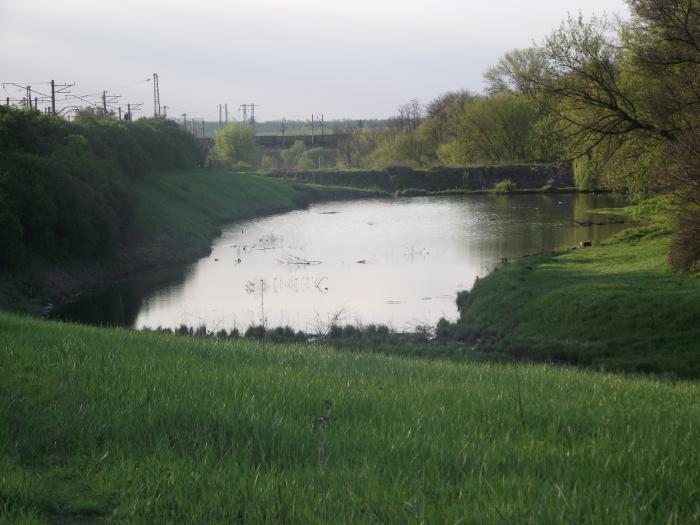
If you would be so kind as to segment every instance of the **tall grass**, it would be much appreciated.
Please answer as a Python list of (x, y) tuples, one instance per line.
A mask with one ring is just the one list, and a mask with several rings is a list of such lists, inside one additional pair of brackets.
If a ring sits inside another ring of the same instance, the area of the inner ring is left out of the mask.
[(0, 523), (82, 522), (192, 523), (273, 522), (306, 523), (585, 523), (688, 523), (700, 521), (700, 416), (697, 383), (671, 382), (533, 365), (458, 364), (357, 353), (337, 353), (325, 347), (265, 345), (244, 340), (222, 341), (53, 324), (1, 314), (0, 318)]

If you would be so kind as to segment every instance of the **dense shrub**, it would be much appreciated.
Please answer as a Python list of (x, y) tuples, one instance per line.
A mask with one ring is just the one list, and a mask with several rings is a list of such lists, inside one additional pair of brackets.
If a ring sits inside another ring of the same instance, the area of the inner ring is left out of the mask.
[(501, 181), (496, 184), (495, 189), (496, 193), (510, 193), (516, 189), (516, 184), (510, 179), (506, 179)]
[(132, 215), (131, 179), (144, 176), (150, 171), (194, 167), (201, 159), (201, 148), (195, 139), (172, 122), (161, 119), (142, 119), (135, 122), (115, 121), (87, 116), (70, 123), (58, 118), (33, 112), (0, 107), (0, 269), (16, 269), (36, 259), (50, 260), (58, 258), (91, 258), (113, 253), (128, 232)]

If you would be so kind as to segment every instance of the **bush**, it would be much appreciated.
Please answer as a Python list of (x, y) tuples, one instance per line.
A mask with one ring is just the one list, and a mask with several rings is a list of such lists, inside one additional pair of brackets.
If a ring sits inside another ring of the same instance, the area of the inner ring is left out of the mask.
[(133, 214), (131, 180), (154, 170), (195, 167), (201, 160), (201, 147), (195, 139), (173, 122), (162, 119), (141, 119), (133, 123), (104, 119), (93, 113), (84, 115), (73, 123), (35, 112), (0, 107), (0, 268), (14, 269), (33, 259), (52, 260), (58, 258), (92, 258), (114, 253), (128, 234)]
[(495, 191), (500, 194), (513, 192), (516, 188), (516, 184), (510, 179), (506, 179), (497, 183), (495, 187)]

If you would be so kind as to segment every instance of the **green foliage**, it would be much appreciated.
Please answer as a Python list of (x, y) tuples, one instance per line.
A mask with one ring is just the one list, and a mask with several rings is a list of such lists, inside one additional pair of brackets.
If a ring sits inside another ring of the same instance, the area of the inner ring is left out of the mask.
[(282, 167), (289, 170), (296, 169), (302, 170), (309, 169), (316, 169), (322, 166), (324, 151), (321, 147), (307, 148), (302, 140), (296, 140), (293, 145), (288, 148), (284, 149), (279, 153), (282, 161)]
[(481, 351), (489, 350), (530, 359), (545, 359), (615, 370), (667, 373), (683, 377), (700, 377), (700, 354), (697, 350), (697, 342), (700, 338), (700, 283), (696, 277), (672, 272), (666, 262), (670, 237), (665, 226), (650, 225), (626, 231), (599, 246), (580, 249), (562, 255), (533, 257), (507, 264), (477, 283), (466, 297), (460, 297), (461, 323), (488, 327), (496, 334), (482, 339), (474, 348)]
[(235, 169), (252, 168), (258, 164), (258, 158), (259, 154), (255, 138), (255, 132), (252, 126), (244, 123), (232, 122), (215, 132), (215, 140), (211, 155), (216, 164), (220, 167), (228, 169)]
[(0, 416), (0, 520), (47, 523), (127, 522), (132, 523), (445, 523), (665, 523), (670, 519), (693, 524), (700, 512), (696, 491), (700, 483), (698, 384), (628, 377), (544, 365), (471, 363), (410, 359), (306, 345), (277, 345), (242, 339), (183, 337), (43, 322), (0, 314), (0, 369), (2, 373)]
[(133, 214), (132, 186), (135, 180), (154, 170), (191, 167), (200, 160), (201, 151), (195, 140), (174, 123), (158, 119), (144, 119), (133, 123), (86, 118), (74, 123), (29, 111), (20, 111), (1, 107), (0, 113), (0, 268), (17, 269), (36, 259), (51, 260), (58, 258), (92, 258), (115, 252), (127, 233)]
[(280, 156), (282, 160), (283, 167), (289, 169), (293, 169), (297, 167), (300, 160), (306, 151), (306, 147), (303, 141), (297, 140), (290, 147), (285, 149), (280, 152)]
[(505, 179), (495, 184), (495, 192), (500, 194), (513, 192), (517, 186), (511, 179)]

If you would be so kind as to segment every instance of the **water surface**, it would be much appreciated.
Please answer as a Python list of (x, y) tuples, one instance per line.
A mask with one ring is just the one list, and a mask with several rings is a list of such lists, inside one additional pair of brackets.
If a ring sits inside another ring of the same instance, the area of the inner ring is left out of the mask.
[(577, 227), (571, 220), (588, 220), (590, 209), (625, 205), (623, 198), (609, 195), (527, 195), (507, 196), (483, 195), (354, 201), (317, 204), (307, 209), (233, 224), (213, 243), (211, 254), (190, 265), (165, 271), (143, 273), (100, 294), (89, 296), (56, 312), (59, 317), (93, 324), (124, 325), (138, 328), (206, 325), (209, 330), (244, 328), (264, 321), (267, 326), (289, 325), (296, 329), (314, 332), (337, 316), (345, 323), (384, 323), (397, 330), (411, 330), (420, 325), (434, 325), (440, 317), (457, 319), (456, 292), (471, 288), (476, 278), (487, 274), (505, 258), (511, 259), (589, 240), (602, 240), (625, 226)]

